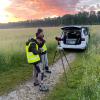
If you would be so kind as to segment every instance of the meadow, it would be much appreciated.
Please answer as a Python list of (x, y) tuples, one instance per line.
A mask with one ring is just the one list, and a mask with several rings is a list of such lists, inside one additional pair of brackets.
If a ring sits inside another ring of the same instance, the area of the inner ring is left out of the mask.
[[(0, 30), (0, 95), (1, 95), (10, 91), (16, 87), (18, 85), (23, 83), (24, 81), (28, 80), (33, 77), (32, 76), (33, 66), (28, 64), (27, 63), (26, 55), (25, 50), (25, 44), (27, 40), (31, 37), (33, 37), (37, 30), (37, 28), (26, 28), (20, 29), (20, 28), (18, 29), (4, 29)], [(43, 28), (44, 30), (45, 36), (46, 42), (47, 40), (48, 52), (49, 60), (49, 64), (52, 63), (52, 57), (55, 51), (56, 44), (55, 40), (55, 36), (60, 33), (60, 28), (52, 27), (54, 28)]]
[[(66, 82), (64, 76), (61, 77), (61, 81), (58, 83), (57, 84), (53, 91), (51, 91), (49, 95), (44, 99), (47, 100), (100, 100), (100, 32), (100, 26), (90, 26), (90, 31), (91, 37), (89, 45), (89, 48), (84, 52), (75, 52), (77, 55), (77, 57), (75, 61), (71, 64), (72, 69), (72, 73), (71, 71), (68, 71), (67, 75), (68, 81), (68, 85), (67, 87)], [(25, 28), (21, 29), (8, 29), (0, 30), (0, 95), (1, 95), (10, 91), (15, 88), (20, 84), (22, 84), (26, 81), (32, 78), (33, 65), (28, 65), (27, 63), (25, 51), (25, 42), (29, 39), (27, 38), (33, 37), (36, 32), (37, 29), (35, 28)], [(56, 47), (57, 44), (54, 38), (55, 38), (55, 36), (59, 35), (61, 30), (60, 29), (59, 27), (51, 27), (46, 28), (42, 28), (45, 30), (45, 37), (47, 42), (48, 50), (49, 64), (53, 63), (52, 62), (52, 58), (54, 54)], [(75, 51), (70, 51), (73, 52)]]

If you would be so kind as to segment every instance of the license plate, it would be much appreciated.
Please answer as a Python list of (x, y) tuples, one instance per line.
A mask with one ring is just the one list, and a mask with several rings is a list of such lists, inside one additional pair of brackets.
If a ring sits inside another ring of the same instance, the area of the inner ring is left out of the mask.
[(66, 43), (69, 44), (75, 44), (77, 42), (74, 40), (67, 40)]

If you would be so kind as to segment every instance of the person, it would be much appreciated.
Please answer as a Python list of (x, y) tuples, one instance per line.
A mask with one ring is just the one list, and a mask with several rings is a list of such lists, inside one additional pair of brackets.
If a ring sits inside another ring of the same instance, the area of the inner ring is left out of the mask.
[(41, 59), (39, 53), (40, 55), (41, 50), (39, 50), (38, 46), (39, 42), (35, 39), (32, 38), (30, 39), (26, 42), (26, 50), (27, 60), (29, 64), (33, 64), (34, 66), (34, 79), (35, 77), (34, 82), (34, 86), (38, 86), (39, 85), (40, 92), (41, 91), (47, 91), (48, 89), (48, 88), (45, 84), (44, 86), (43, 77), (43, 70), (42, 72), (40, 65), (41, 67)]
[(40, 55), (42, 62), (42, 67), (44, 72), (51, 74), (51, 71), (49, 70), (48, 63), (47, 50), (46, 42), (44, 38), (43, 29), (40, 29), (40, 27), (37, 31), (36, 36), (36, 38), (39, 42), (40, 40), (39, 47), (41, 50), (42, 48), (42, 53), (41, 51)]
[(76, 45), (79, 44), (81, 44), (81, 35), (80, 31), (76, 31), (76, 36), (77, 40), (76, 41)]
[(66, 44), (66, 39), (68, 39), (68, 31), (64, 30), (64, 36), (62, 37), (63, 39), (64, 44)]

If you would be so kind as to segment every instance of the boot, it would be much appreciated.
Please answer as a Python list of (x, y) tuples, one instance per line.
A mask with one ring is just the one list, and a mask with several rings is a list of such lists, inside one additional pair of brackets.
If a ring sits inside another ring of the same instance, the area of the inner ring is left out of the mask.
[(39, 84), (38, 80), (37, 82), (36, 80), (34, 83), (34, 86), (38, 86)]
[(50, 71), (48, 66), (45, 67), (45, 72), (51, 74), (51, 71)]

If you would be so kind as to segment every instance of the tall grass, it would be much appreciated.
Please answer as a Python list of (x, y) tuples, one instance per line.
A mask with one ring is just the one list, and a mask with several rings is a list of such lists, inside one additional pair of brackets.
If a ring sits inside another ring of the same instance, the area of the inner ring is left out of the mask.
[(84, 71), (82, 80), (81, 85), (78, 90), (78, 91), (82, 91), (79, 93), (79, 99), (82, 100), (99, 100), (100, 98), (100, 50), (99, 52), (100, 48), (100, 43), (99, 45), (100, 41), (100, 34), (96, 35), (95, 33), (95, 37), (93, 34), (90, 45), (89, 50), (85, 52), (82, 56), (82, 61), (81, 61), (83, 68), (84, 66)]

